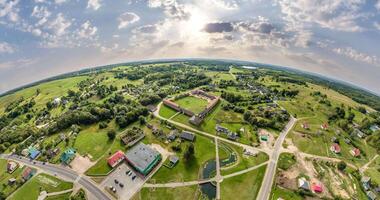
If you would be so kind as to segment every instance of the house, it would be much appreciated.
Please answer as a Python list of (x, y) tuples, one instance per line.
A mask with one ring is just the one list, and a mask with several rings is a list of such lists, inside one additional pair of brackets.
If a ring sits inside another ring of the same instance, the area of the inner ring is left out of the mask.
[(354, 149), (350, 150), (351, 155), (355, 157), (361, 156), (360, 155), (360, 149), (356, 148), (352, 148)]
[(30, 168), (31, 167), (26, 167), (22, 174), (22, 177), (24, 181), (27, 181), (28, 180), (36, 174), (36, 169)]
[(361, 179), (361, 182), (363, 187), (367, 192), (370, 188), (370, 186), (371, 178), (367, 176), (363, 176)]
[(196, 115), (193, 115), (189, 120), (190, 123), (196, 126), (200, 125), (203, 120), (202, 118)]
[(312, 191), (316, 193), (322, 193), (323, 192), (323, 188), (321, 184), (319, 183), (313, 183), (312, 186)]
[(176, 139), (178, 132), (177, 130), (172, 130), (167, 136), (167, 140), (170, 142), (174, 141)]
[(60, 105), (61, 101), (61, 98), (55, 98), (52, 103), (52, 104), (56, 106)]
[(187, 131), (182, 131), (181, 135), (180, 136), (181, 139), (193, 142), (195, 139), (195, 134), (192, 133)]
[(341, 148), (340, 148), (339, 144), (335, 143), (334, 142), (330, 148), (331, 151), (337, 154), (339, 154), (341, 152)]
[(298, 188), (300, 188), (308, 191), (309, 189), (310, 191), (309, 183), (306, 179), (305, 177), (302, 177), (298, 179)]
[(355, 135), (360, 138), (365, 138), (366, 137), (365, 133), (364, 133), (358, 129), (355, 129), (354, 131), (354, 135)]
[(352, 141), (348, 138), (344, 138), (344, 142), (347, 144), (350, 144), (351, 142)]
[(60, 158), (61, 162), (67, 165), (70, 163), (75, 156), (76, 151), (74, 150), (76, 149), (70, 148), (68, 149), (66, 149), (62, 154)]
[(7, 164), (7, 172), (11, 174), (19, 167), (18, 163), (17, 163), (13, 161), (9, 161)]
[(162, 158), (161, 154), (159, 152), (145, 144), (140, 142), (134, 146), (130, 149), (128, 151), (125, 155), (126, 160), (130, 166), (131, 166), (138, 172), (144, 176), (148, 175), (161, 160)]
[(321, 129), (323, 130), (327, 130), (328, 129), (328, 125), (329, 124), (325, 123), (321, 125)]
[(371, 127), (370, 125), (370, 130), (373, 132), (375, 132), (379, 130), (380, 130), (380, 127), (377, 125), (372, 125)]
[(8, 181), (8, 185), (13, 185), (16, 181), (16, 179), (14, 178), (10, 178)]
[(230, 130), (224, 127), (219, 125), (218, 123), (215, 127), (215, 130), (218, 132), (227, 134), (231, 131)]
[(305, 122), (301, 124), (301, 127), (304, 129), (310, 129), (310, 127), (308, 123), (306, 122)]
[(228, 132), (227, 138), (231, 140), (237, 140), (238, 138), (238, 137), (237, 133), (231, 132), (229, 134)]
[(53, 150), (54, 149), (50, 149), (47, 151), (47, 155), (48, 159), (54, 158), (60, 151), (60, 149), (58, 148), (56, 148)]
[(118, 151), (110, 157), (107, 160), (108, 165), (112, 167), (113, 168), (123, 161), (125, 158), (125, 156), (123, 152), (119, 150), (120, 151)]
[(171, 155), (169, 158), (169, 160), (173, 167), (175, 165), (179, 162), (179, 160), (178, 156), (174, 155)]
[(40, 155), (40, 151), (38, 150), (34, 147), (30, 147), (28, 150), (28, 152), (30, 159), (34, 160), (35, 159)]
[(376, 198), (376, 194), (371, 191), (370, 191), (366, 192), (366, 193), (369, 200), (375, 200)]
[(25, 156), (24, 157), (28, 156), (29, 152), (28, 149), (24, 149), (21, 151), (21, 155)]

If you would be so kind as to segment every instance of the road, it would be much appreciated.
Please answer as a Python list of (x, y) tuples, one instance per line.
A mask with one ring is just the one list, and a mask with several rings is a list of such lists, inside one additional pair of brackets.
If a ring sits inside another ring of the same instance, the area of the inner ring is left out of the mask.
[(284, 129), (280, 134), (277, 140), (276, 140), (272, 154), (271, 153), (270, 158), (265, 174), (259, 193), (257, 199), (260, 200), (268, 200), (269, 198), (276, 171), (277, 163), (282, 145), (287, 135), (296, 122), (295, 118), (291, 117), (290, 121), (288, 123)]
[(81, 176), (74, 171), (70, 169), (66, 168), (60, 166), (47, 163), (45, 165), (42, 163), (38, 161), (30, 161), (29, 159), (22, 157), (14, 155), (8, 155), (0, 154), (0, 158), (6, 159), (10, 159), (16, 161), (25, 165), (40, 169), (44, 172), (50, 175), (55, 176), (61, 177), (69, 181), (75, 182), (75, 181), (84, 188), (90, 193), (92, 194), (92, 196), (99, 200), (111, 200), (111, 198), (102, 190), (91, 180), (87, 177)]

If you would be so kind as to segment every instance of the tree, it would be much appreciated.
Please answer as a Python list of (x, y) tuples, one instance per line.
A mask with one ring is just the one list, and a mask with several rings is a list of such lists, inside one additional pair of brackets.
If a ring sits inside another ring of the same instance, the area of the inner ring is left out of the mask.
[(100, 122), (99, 125), (99, 129), (103, 129), (108, 127), (107, 123), (105, 122)]
[(337, 167), (340, 171), (344, 171), (346, 169), (347, 165), (344, 161), (340, 161), (337, 166)]
[(189, 162), (190, 161), (194, 158), (194, 154), (195, 150), (194, 149), (194, 145), (191, 143), (192, 144), (188, 145), (186, 150), (184, 154), (184, 158), (185, 162)]
[(146, 121), (145, 117), (141, 116), (139, 116), (139, 121), (141, 125), (147, 124), (146, 123)]
[(109, 130), (107, 133), (107, 137), (108, 135), (109, 140), (114, 140), (116, 136), (116, 132), (113, 130)]

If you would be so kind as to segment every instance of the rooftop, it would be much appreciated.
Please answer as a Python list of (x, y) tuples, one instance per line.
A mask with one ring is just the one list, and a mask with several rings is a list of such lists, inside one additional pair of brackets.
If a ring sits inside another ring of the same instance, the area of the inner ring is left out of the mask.
[(139, 143), (133, 147), (126, 153), (126, 157), (129, 162), (137, 169), (141, 172), (146, 171), (156, 160), (160, 155), (159, 152), (142, 143)]

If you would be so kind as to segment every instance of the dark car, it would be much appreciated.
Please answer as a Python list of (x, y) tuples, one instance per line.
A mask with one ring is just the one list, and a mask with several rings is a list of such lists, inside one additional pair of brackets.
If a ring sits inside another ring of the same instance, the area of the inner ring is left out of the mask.
[(129, 169), (127, 172), (126, 170), (126, 175), (129, 175), (130, 171)]
[(119, 182), (116, 178), (114, 181), (117, 185)]
[(123, 188), (124, 186), (124, 184), (120, 183), (119, 182), (119, 186)]
[(132, 178), (133, 181), (136, 177), (136, 176), (135, 174)]

